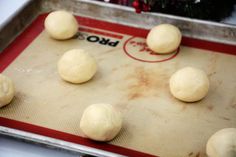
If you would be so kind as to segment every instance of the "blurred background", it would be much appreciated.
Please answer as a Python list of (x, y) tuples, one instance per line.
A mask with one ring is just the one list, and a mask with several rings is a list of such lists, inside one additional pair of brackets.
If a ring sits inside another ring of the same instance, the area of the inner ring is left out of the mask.
[[(105, 3), (112, 3), (131, 7), (138, 13), (149, 12), (153, 12), (162, 13), (192, 18), (225, 23), (232, 24), (236, 25), (236, 0), (96, 0), (98, 1), (102, 1)], [(30, 0), (0, 0), (0, 12), (1, 10), (0, 19), (0, 24), (7, 20), (11, 16), (21, 7), (26, 4)]]
[(134, 8), (135, 9), (137, 13), (146, 12), (155, 12), (168, 14), (192, 18), (212, 21), (223, 22), (232, 23), (236, 24), (236, 0), (225, 0), (227, 1), (219, 0), (101, 0), (99, 1), (104, 1), (108, 3), (112, 3), (129, 6)]

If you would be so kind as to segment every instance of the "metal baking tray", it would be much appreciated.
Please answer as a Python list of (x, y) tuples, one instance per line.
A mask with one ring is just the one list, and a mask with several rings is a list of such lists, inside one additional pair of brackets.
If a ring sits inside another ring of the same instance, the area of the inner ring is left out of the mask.
[[(180, 28), (184, 36), (199, 39), (232, 45), (236, 45), (236, 26), (227, 24), (205, 21), (163, 14), (153, 13), (148, 13), (136, 14), (133, 8), (100, 2), (89, 0), (72, 0), (68, 1), (60, 0), (32, 0), (27, 3), (9, 20), (0, 27), (0, 53), (33, 21), (39, 14), (49, 12), (53, 10), (63, 9), (71, 11), (76, 15), (87, 17), (91, 17), (96, 19), (125, 25), (145, 29), (149, 29), (160, 23), (172, 23)], [(25, 142), (40, 145), (47, 148), (59, 150), (77, 154), (80, 156), (92, 155), (93, 156), (121, 156), (121, 155), (112, 153), (105, 151), (72, 143), (59, 140), (26, 132), (4, 127), (0, 127), (0, 136), (11, 138)]]
[(88, 147), (81, 145), (68, 142), (52, 138), (39, 135), (30, 133), (23, 131), (18, 130), (0, 126), (0, 139), (4, 138), (8, 138), (17, 141), (19, 141), (23, 143), (28, 143), (33, 145), (40, 146), (45, 148), (54, 150), (59, 151), (61, 151), (65, 153), (72, 154), (81, 157), (96, 157), (94, 156), (109, 157), (111, 156), (116, 157), (122, 157), (122, 155), (117, 154), (100, 150), (94, 148)]
[(63, 9), (71, 11), (75, 14), (81, 16), (88, 17), (92, 17), (99, 20), (107, 21), (115, 23), (123, 24), (127, 26), (131, 26), (140, 28), (149, 29), (156, 25), (160, 23), (170, 23), (175, 25), (180, 28), (184, 36), (199, 39), (205, 39), (205, 40), (229, 44), (236, 45), (236, 25), (227, 24), (207, 21), (200, 20), (169, 15), (157, 13), (151, 13), (147, 12), (140, 14), (136, 14), (133, 8), (101, 2), (96, 1), (92, 0), (72, 0), (68, 1), (60, 0), (31, 0), (23, 6), (20, 10), (16, 12), (14, 16), (3, 24), (0, 28), (0, 52), (12, 41), (14, 40), (16, 36), (26, 28), (39, 14), (49, 12), (53, 10)]

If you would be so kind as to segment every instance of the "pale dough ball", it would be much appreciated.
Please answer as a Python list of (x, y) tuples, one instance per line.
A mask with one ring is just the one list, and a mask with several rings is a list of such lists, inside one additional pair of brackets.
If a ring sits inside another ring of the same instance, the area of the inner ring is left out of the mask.
[(2, 107), (10, 103), (14, 96), (14, 85), (12, 80), (8, 77), (1, 74), (0, 75), (0, 107)]
[(80, 123), (80, 127), (84, 134), (89, 138), (98, 141), (109, 141), (113, 139), (119, 132), (122, 126), (122, 118), (120, 112), (119, 112), (112, 107), (112, 105), (108, 104), (93, 104), (86, 108), (82, 116)]
[(95, 59), (83, 50), (81, 49), (74, 49), (67, 51), (60, 59), (58, 62), (58, 70), (60, 77), (66, 81), (73, 83), (81, 83), (85, 82), (89, 80), (93, 77), (96, 72), (97, 68), (97, 65)]
[(176, 50), (179, 46), (181, 41), (182, 35), (179, 29), (176, 27), (170, 24), (161, 24), (157, 26), (153, 28), (152, 28), (147, 37), (146, 42), (149, 48), (154, 52), (163, 54), (170, 53)]
[(208, 156), (211, 157), (236, 157), (236, 128), (226, 128), (217, 132), (210, 137), (207, 143), (206, 150)]
[(55, 39), (61, 40), (68, 39), (72, 37), (77, 33), (79, 25), (78, 25), (77, 21), (74, 16), (70, 13), (66, 11), (53, 11), (55, 12), (51, 12), (46, 18), (44, 23), (45, 27), (46, 30), (51, 37)]
[(207, 76), (205, 72), (199, 69), (191, 67), (186, 67), (184, 68), (179, 70), (172, 75), (169, 82), (170, 90), (173, 96), (176, 97), (176, 98), (186, 102), (192, 102), (197, 101), (203, 98), (207, 95), (209, 88), (209, 81)]

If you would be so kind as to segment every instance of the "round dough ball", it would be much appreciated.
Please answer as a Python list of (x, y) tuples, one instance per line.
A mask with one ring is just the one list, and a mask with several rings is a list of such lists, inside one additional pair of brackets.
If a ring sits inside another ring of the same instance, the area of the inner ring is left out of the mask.
[(122, 126), (122, 118), (120, 112), (119, 112), (112, 107), (112, 105), (108, 104), (94, 104), (85, 109), (80, 122), (80, 127), (84, 134), (89, 138), (98, 141), (109, 141), (113, 139), (119, 132)]
[(170, 90), (173, 96), (176, 97), (176, 98), (186, 102), (192, 102), (197, 101), (203, 98), (207, 95), (209, 88), (209, 81), (207, 76), (205, 72), (199, 69), (191, 67), (186, 67), (184, 68), (179, 70), (172, 75), (169, 82)]
[(44, 23), (45, 27), (46, 30), (51, 37), (55, 39), (61, 40), (68, 39), (72, 37), (77, 33), (79, 25), (78, 25), (77, 21), (74, 16), (70, 13), (66, 11), (53, 11), (55, 12), (51, 12), (46, 18)]
[(176, 27), (170, 24), (162, 24), (152, 28), (147, 37), (146, 42), (149, 48), (153, 51), (157, 53), (163, 54), (170, 53), (176, 50), (179, 46), (181, 41), (182, 35), (179, 29)]
[(236, 128), (226, 128), (217, 132), (210, 137), (207, 143), (206, 150), (208, 156), (211, 157), (236, 157)]
[(60, 77), (66, 81), (73, 83), (81, 83), (85, 82), (89, 80), (93, 77), (96, 72), (97, 68), (97, 65), (95, 59), (83, 50), (81, 49), (74, 49), (67, 51), (60, 59), (58, 62), (58, 70)]
[(2, 107), (10, 103), (14, 96), (14, 85), (12, 80), (8, 77), (1, 74), (0, 75), (0, 107)]

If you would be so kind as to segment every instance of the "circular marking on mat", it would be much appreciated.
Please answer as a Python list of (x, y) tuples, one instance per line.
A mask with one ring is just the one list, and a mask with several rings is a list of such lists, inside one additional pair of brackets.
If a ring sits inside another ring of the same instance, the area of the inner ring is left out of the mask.
[(166, 54), (159, 54), (154, 52), (150, 50), (146, 44), (146, 43), (145, 39), (137, 37), (132, 37), (128, 39), (127, 39), (123, 46), (123, 49), (127, 56), (129, 56), (129, 57), (142, 62), (147, 62), (151, 63), (162, 62), (170, 60), (176, 57), (179, 52), (180, 48), (179, 48), (172, 53)]

